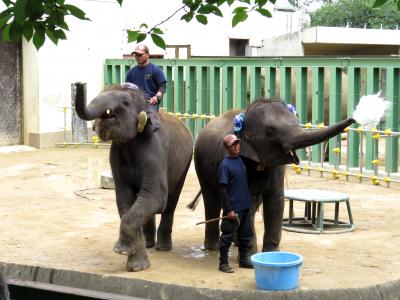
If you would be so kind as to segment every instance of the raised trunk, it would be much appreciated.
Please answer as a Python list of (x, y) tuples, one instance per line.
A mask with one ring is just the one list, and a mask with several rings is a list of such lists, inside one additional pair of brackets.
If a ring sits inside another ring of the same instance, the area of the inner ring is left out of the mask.
[(80, 118), (87, 121), (94, 120), (106, 111), (108, 107), (107, 106), (110, 101), (109, 97), (105, 95), (100, 95), (93, 99), (89, 106), (86, 106), (86, 93), (85, 84), (81, 83), (76, 83), (76, 87), (75, 108), (77, 113)]
[(308, 130), (302, 129), (295, 133), (292, 138), (288, 138), (285, 144), (285, 149), (290, 150), (300, 149), (320, 143), (326, 140), (335, 136), (343, 131), (347, 127), (355, 123), (355, 119), (349, 118), (338, 123), (320, 130)]

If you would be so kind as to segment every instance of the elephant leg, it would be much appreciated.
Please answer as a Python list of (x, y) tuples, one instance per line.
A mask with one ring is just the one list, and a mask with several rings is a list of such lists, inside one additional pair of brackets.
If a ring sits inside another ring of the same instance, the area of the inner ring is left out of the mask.
[(166, 211), (161, 214), (161, 218), (159, 226), (157, 232), (157, 236), (156, 249), (160, 251), (168, 251), (172, 249), (172, 239), (171, 237), (172, 233), (172, 229), (173, 223), (174, 211)]
[(268, 192), (263, 195), (263, 208), (264, 234), (262, 251), (279, 251), (279, 245), (281, 240), (282, 230), (282, 222), (284, 210), (284, 193), (283, 189), (284, 179), (284, 171), (281, 167), (277, 172), (273, 178), (272, 182), (269, 182), (269, 187)]
[(168, 195), (167, 205), (165, 209), (161, 215), (161, 220), (157, 232), (157, 236), (156, 249), (160, 251), (168, 251), (172, 249), (172, 237), (171, 239), (173, 223), (174, 214), (180, 194), (184, 184), (188, 168), (189, 168), (191, 161), (189, 161), (186, 166), (184, 171), (174, 190), (170, 192), (169, 197)]
[(156, 224), (156, 220), (155, 216), (152, 216), (143, 226), (143, 232), (145, 239), (146, 244), (146, 248), (151, 248), (155, 246), (155, 242)]
[(123, 186), (120, 184), (118, 184), (115, 191), (116, 195), (116, 202), (120, 218), (122, 218), (125, 213), (128, 212), (134, 203), (136, 199), (136, 195), (133, 190), (129, 187)]
[(150, 267), (150, 263), (145, 247), (143, 235), (140, 232), (138, 238), (138, 243), (142, 243), (142, 245), (137, 245), (137, 250), (135, 254), (133, 255), (129, 255), (127, 259), (126, 265), (126, 269), (131, 272), (131, 271), (135, 272), (139, 271), (144, 270)]
[(142, 197), (138, 197), (136, 201), (129, 210), (129, 211), (124, 214), (121, 219), (119, 240), (117, 242), (114, 247), (114, 251), (123, 255), (133, 255), (137, 252), (143, 250), (142, 247), (145, 248), (144, 241), (143, 242), (142, 226), (158, 212), (162, 209), (166, 200), (164, 202), (158, 199), (160, 201), (153, 201), (150, 199)]
[[(218, 196), (218, 193), (214, 193), (210, 190), (202, 187), (202, 193), (204, 202), (205, 214), (205, 219), (208, 220), (220, 217), (221, 209), (220, 200)], [(219, 223), (220, 222), (216, 221), (205, 224), (205, 235), (204, 246), (206, 250), (211, 250), (215, 251), (219, 249), (219, 240), (220, 232)]]
[(282, 223), (284, 208), (284, 201), (283, 197), (268, 197), (264, 196), (263, 213), (264, 211), (264, 233), (263, 246), (262, 251), (279, 251), (279, 245), (281, 240), (282, 228)]

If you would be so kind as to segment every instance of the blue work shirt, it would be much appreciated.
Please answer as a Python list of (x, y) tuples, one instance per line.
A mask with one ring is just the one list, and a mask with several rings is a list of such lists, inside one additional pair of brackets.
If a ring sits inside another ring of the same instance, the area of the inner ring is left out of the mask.
[(150, 62), (150, 63), (143, 67), (137, 65), (130, 69), (127, 74), (125, 81), (132, 83), (138, 86), (143, 93), (146, 99), (148, 99), (156, 95), (162, 83), (166, 83), (166, 79), (161, 68), (155, 65)]
[(219, 183), (227, 186), (230, 204), (233, 210), (236, 212), (242, 211), (250, 208), (251, 204), (251, 198), (248, 186), (247, 176), (246, 172), (246, 168), (242, 160), (239, 156), (235, 157), (226, 156), (219, 166)]

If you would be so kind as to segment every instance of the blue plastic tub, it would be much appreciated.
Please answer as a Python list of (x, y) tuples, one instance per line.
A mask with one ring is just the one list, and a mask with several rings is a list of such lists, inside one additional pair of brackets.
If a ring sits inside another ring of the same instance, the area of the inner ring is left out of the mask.
[(254, 265), (256, 285), (257, 289), (268, 290), (291, 290), (297, 288), (298, 284), (300, 269), (304, 258), (298, 254), (287, 252), (280, 252), (276, 251), (274, 252), (263, 252), (252, 255), (251, 260)]

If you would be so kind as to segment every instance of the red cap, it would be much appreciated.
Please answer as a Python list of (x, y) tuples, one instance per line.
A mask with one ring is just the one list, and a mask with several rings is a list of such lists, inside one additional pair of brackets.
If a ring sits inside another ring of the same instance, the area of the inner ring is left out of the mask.
[(239, 140), (236, 135), (232, 134), (229, 134), (225, 136), (223, 140), (223, 144), (225, 147), (229, 147), (230, 146), (237, 141), (238, 142), (240, 142), (240, 138)]

